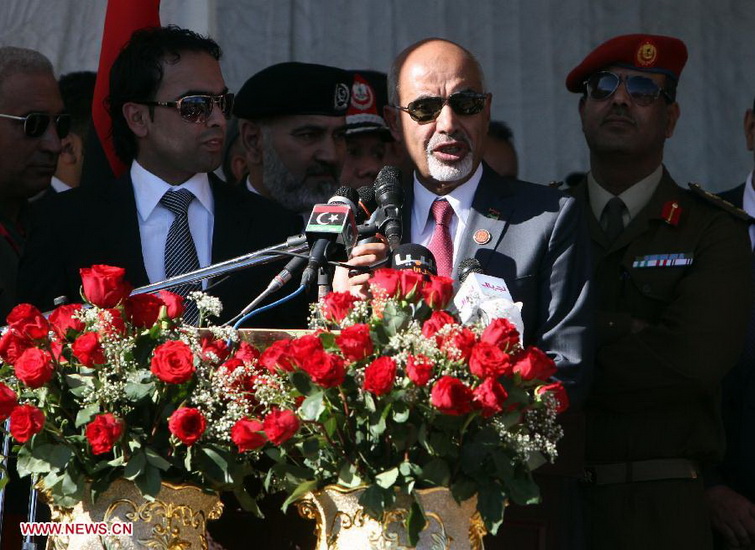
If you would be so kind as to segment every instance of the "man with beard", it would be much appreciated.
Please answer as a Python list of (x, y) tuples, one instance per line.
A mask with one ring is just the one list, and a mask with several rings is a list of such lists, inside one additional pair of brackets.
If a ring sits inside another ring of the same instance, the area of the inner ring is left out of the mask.
[[(587, 394), (592, 362), (592, 340), (589, 288), (590, 269), (589, 242), (576, 200), (554, 189), (499, 176), (481, 161), (485, 148), (492, 97), (486, 90), (482, 68), (470, 52), (450, 41), (430, 37), (407, 48), (394, 61), (389, 79), (390, 108), (386, 109), (386, 117), (396, 140), (404, 144), (415, 167), (412, 185), (406, 189), (404, 216), (404, 238), (428, 247), (434, 253), (440, 275), (454, 275), (459, 262), (469, 257), (478, 259), (485, 273), (504, 279), (515, 301), (523, 302), (524, 344), (538, 346), (554, 359), (558, 370), (556, 378), (564, 383), (575, 411)], [(554, 545), (564, 544), (577, 507), (563, 504), (559, 499), (576, 491), (576, 476), (566, 480), (564, 471), (558, 479), (538, 480), (542, 487), (549, 485), (560, 497), (544, 494), (545, 506), (552, 506), (542, 528)], [(570, 430), (566, 437), (578, 435), (578, 430)], [(570, 457), (565, 451), (559, 462)], [(559, 454), (567, 449), (559, 444)], [(504, 523), (504, 536), (510, 526)]]
[[(295, 219), (273, 205), (263, 212), (255, 212), (247, 194), (224, 183), (211, 174), (221, 162), (227, 118), (231, 113), (233, 97), (228, 91), (218, 62), (222, 52), (216, 42), (188, 30), (170, 26), (137, 31), (120, 53), (111, 70), (109, 103), (116, 152), (131, 167), (120, 179), (60, 193), (39, 205), (39, 212), (20, 268), (19, 297), (44, 309), (51, 309), (54, 299), (62, 294), (73, 300), (78, 299), (80, 283), (79, 269), (96, 263), (125, 267), (127, 280), (138, 287), (278, 243), (295, 232)], [(220, 298), (224, 306), (223, 318), (233, 317), (262, 290), (281, 266), (270, 266), (240, 271), (212, 284), (210, 293)], [(263, 326), (291, 326), (291, 316), (272, 309), (269, 317), (262, 316), (254, 321)], [(182, 295), (209, 285), (208, 281), (171, 288)], [(196, 309), (188, 305), (185, 321), (196, 322)]]
[(323, 65), (293, 62), (285, 62), (268, 67), (249, 78), (241, 89), (236, 99), (234, 113), (239, 119), (239, 134), (245, 150), (249, 172), (246, 187), (251, 193), (268, 200), (258, 201), (261, 209), (273, 202), (294, 213), (307, 217), (313, 206), (327, 201), (339, 187), (339, 177), (345, 154), (345, 116), (349, 101), (351, 76), (347, 71)]
[(720, 381), (739, 358), (751, 305), (750, 246), (746, 226), (747, 215), (696, 188), (687, 191), (677, 186), (663, 164), (664, 142), (673, 135), (680, 111), (676, 98), (677, 85), (688, 54), (683, 42), (673, 37), (637, 34), (614, 37), (596, 48), (566, 76), (567, 90), (581, 94), (579, 109), (583, 132), (590, 151), (590, 173), (572, 192), (585, 207), (593, 247), (598, 335), (595, 384), (585, 406), (587, 423), (585, 492), (589, 549), (710, 549), (711, 533), (700, 468), (722, 458), (724, 437), (720, 409)]

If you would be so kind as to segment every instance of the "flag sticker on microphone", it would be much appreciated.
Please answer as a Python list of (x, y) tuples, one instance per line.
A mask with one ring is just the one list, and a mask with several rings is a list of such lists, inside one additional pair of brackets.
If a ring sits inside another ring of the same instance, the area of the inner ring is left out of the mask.
[(347, 205), (323, 204), (314, 205), (314, 207), (307, 225), (306, 230), (321, 233), (341, 233), (345, 226), (350, 209)]

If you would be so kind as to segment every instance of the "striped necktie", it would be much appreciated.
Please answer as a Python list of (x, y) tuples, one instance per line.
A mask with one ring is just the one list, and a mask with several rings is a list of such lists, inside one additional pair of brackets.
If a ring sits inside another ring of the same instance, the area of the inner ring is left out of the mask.
[[(159, 202), (174, 215), (174, 219), (169, 229), (166, 241), (164, 257), (165, 273), (168, 278), (199, 269), (197, 250), (190, 231), (188, 217), (188, 208), (194, 197), (193, 193), (187, 189), (180, 189), (176, 191), (168, 190)], [(201, 284), (197, 282), (177, 285), (171, 289), (175, 293), (185, 297), (192, 291), (201, 290)], [(194, 302), (188, 302), (184, 314), (184, 321), (189, 324), (198, 324), (198, 311)]]
[(431, 207), (431, 214), (436, 225), (429, 244), (428, 248), (434, 255), (437, 267), (438, 275), (450, 277), (453, 265), (453, 241), (450, 231), (450, 226), (454, 212), (452, 207), (447, 200), (442, 199), (434, 201)]

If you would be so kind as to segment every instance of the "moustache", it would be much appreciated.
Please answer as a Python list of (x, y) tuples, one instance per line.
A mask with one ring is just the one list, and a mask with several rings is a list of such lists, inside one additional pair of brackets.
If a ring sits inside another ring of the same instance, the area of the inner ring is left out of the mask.
[(461, 142), (467, 145), (470, 149), (472, 148), (471, 141), (465, 133), (461, 131), (457, 131), (452, 134), (433, 134), (426, 147), (426, 152), (431, 153), (437, 147), (449, 143)]
[(636, 121), (629, 111), (627, 106), (619, 104), (620, 105), (614, 105), (605, 117), (604, 116), (603, 122), (609, 121), (613, 118), (620, 118), (626, 120), (630, 122), (634, 125), (636, 125)]
[(328, 163), (318, 162), (320, 163), (312, 165), (307, 168), (305, 173), (306, 177), (330, 176), (331, 178), (336, 179), (338, 178), (338, 170), (336, 166)]

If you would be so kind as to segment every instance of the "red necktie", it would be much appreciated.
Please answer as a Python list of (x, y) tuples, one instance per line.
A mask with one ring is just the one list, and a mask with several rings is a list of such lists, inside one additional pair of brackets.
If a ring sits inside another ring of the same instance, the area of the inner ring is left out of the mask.
[(438, 271), (438, 275), (450, 277), (453, 265), (453, 242), (450, 231), (450, 225), (454, 211), (448, 201), (444, 200), (435, 200), (431, 207), (431, 214), (436, 224), (435, 228), (428, 247), (435, 257)]

